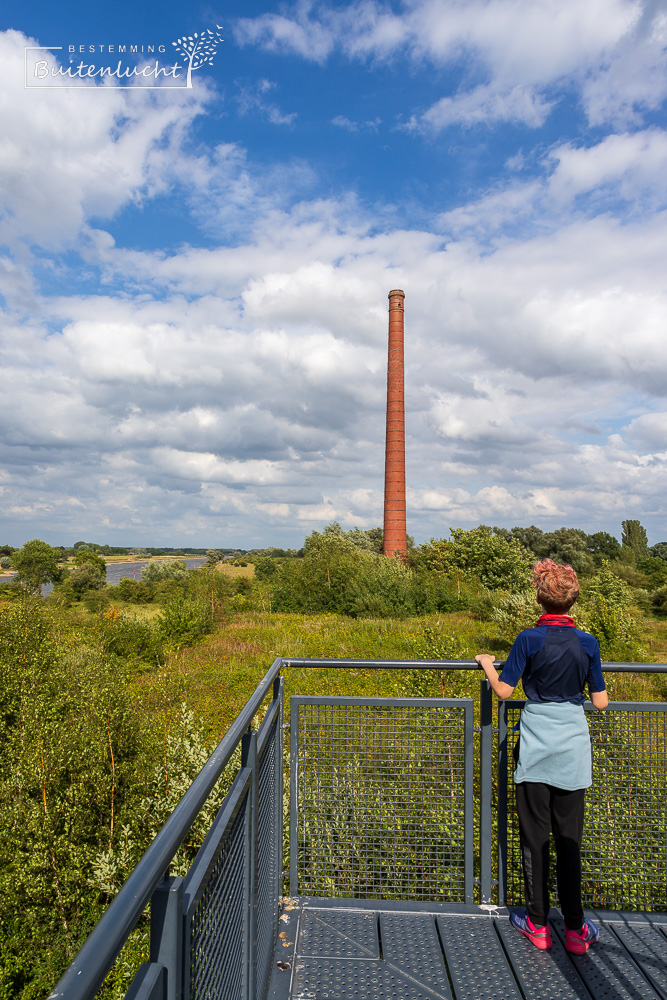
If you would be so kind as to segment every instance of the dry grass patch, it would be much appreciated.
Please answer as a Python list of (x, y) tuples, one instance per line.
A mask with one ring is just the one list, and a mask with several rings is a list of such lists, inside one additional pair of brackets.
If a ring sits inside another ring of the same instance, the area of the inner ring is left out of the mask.
[(229, 563), (224, 562), (220, 562), (216, 564), (217, 571), (232, 577), (241, 577), (252, 578), (255, 572), (255, 568), (253, 564), (249, 564), (245, 566), (235, 566)]

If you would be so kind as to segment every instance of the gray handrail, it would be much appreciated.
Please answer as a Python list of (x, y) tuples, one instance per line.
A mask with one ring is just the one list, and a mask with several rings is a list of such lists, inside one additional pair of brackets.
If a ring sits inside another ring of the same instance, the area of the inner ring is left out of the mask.
[(283, 661), (278, 656), (249, 700), (152, 843), (96, 925), (75, 958), (51, 993), (48, 999), (86, 1000), (97, 992), (118, 956), (127, 938), (135, 926), (183, 840), (235, 750), (282, 667)]
[[(437, 669), (460, 670), (480, 670), (479, 664), (475, 661), (451, 660), (388, 660), (366, 659), (314, 659), (285, 657), (282, 666), (293, 668), (322, 668), (351, 667), (369, 669)], [(667, 663), (619, 663), (606, 661), (602, 663), (603, 671), (609, 673), (631, 672), (636, 673), (667, 673)], [(498, 659), (495, 664), (500, 665), (503, 661)]]

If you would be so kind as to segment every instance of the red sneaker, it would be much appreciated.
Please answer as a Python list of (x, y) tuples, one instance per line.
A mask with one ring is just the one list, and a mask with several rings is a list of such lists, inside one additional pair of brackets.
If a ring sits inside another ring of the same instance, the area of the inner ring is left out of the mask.
[(575, 931), (566, 929), (566, 937), (565, 946), (567, 951), (574, 954), (585, 954), (591, 944), (595, 943), (599, 940), (600, 932), (597, 926), (592, 920), (586, 919), (580, 931)]
[(510, 915), (510, 921), (513, 927), (522, 933), (538, 948), (544, 950), (552, 947), (552, 942), (550, 930), (548, 926), (536, 927), (532, 922), (526, 910), (513, 911)]

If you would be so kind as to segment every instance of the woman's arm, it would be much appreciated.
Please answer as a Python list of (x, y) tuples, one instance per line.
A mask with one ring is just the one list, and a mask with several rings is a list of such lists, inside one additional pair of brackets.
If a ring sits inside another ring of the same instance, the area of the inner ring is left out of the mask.
[(514, 687), (501, 680), (494, 665), (495, 660), (493, 656), (489, 654), (477, 654), (475, 658), (482, 668), (494, 693), (502, 700), (508, 699), (514, 691)]
[(601, 711), (607, 708), (609, 701), (607, 690), (590, 692), (591, 702), (598, 711)]

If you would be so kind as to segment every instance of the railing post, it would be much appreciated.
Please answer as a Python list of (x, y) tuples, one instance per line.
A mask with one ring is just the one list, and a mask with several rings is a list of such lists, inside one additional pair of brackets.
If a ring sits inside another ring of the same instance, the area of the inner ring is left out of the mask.
[(242, 767), (250, 768), (252, 772), (250, 788), (249, 846), (248, 855), (250, 859), (247, 887), (248, 929), (245, 958), (247, 971), (247, 1000), (255, 1000), (257, 941), (257, 826), (258, 792), (257, 743), (257, 732), (250, 728), (244, 735), (242, 745)]
[(151, 963), (143, 963), (139, 968), (125, 996), (125, 1000), (164, 1000), (166, 992), (166, 974), (165, 969), (162, 965)]
[(166, 876), (157, 886), (151, 898), (150, 957), (150, 962), (162, 965), (166, 971), (166, 983), (165, 1000), (182, 1000), (183, 990), (183, 878), (176, 876)]
[(290, 838), (289, 843), (290, 863), (289, 894), (291, 898), (298, 894), (298, 849), (299, 845), (298, 836), (298, 787), (299, 783), (298, 762), (299, 740), (299, 707), (293, 705), (293, 695), (290, 700)]
[(501, 702), (499, 716), (498, 761), (498, 807), (497, 811), (498, 823), (498, 901), (499, 905), (506, 905), (507, 843), (507, 811), (508, 743), (507, 710), (507, 702)]
[(480, 723), (481, 727), (480, 740), (480, 884), (481, 894), (480, 903), (492, 903), (492, 765), (493, 743), (493, 700), (492, 689), (485, 678), (480, 685)]
[(283, 888), (283, 824), (284, 820), (283, 813), (284, 753), (283, 733), (284, 715), (284, 677), (278, 676), (274, 682), (273, 694), (274, 700), (278, 698), (280, 706), (277, 725), (276, 744), (276, 785), (275, 793), (277, 797), (276, 806), (276, 829), (274, 833), (276, 840), (275, 846), (276, 850), (276, 890), (279, 898), (282, 894)]

